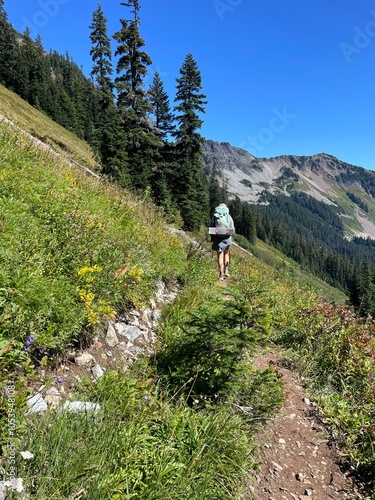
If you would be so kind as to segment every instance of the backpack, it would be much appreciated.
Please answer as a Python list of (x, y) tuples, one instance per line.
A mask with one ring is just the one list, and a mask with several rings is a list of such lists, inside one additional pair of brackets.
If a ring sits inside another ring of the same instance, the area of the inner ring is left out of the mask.
[(234, 230), (229, 212), (228, 207), (224, 205), (220, 205), (215, 208), (212, 221), (211, 222), (211, 226), (209, 229), (209, 233), (212, 235), (216, 234), (217, 235), (229, 235), (233, 234)]
[(224, 228), (231, 228), (232, 226), (230, 218), (229, 211), (228, 207), (219, 205), (215, 208), (213, 217), (214, 219), (215, 227)]

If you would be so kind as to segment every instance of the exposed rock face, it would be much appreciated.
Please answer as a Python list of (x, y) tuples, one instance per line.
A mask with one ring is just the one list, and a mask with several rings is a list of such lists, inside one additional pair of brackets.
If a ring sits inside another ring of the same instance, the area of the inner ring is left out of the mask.
[(295, 187), (299, 185), (301, 190), (307, 191), (315, 198), (330, 203), (334, 203), (333, 199), (338, 198), (334, 188), (339, 185), (337, 176), (351, 166), (329, 155), (322, 153), (309, 157), (301, 156), (285, 155), (272, 158), (256, 158), (246, 151), (232, 146), (228, 143), (223, 143), (207, 140), (204, 144), (204, 153), (203, 157), (207, 174), (215, 166), (220, 177), (227, 182), (229, 192), (237, 195), (244, 201), (257, 202), (262, 192), (267, 191), (274, 193), (282, 192), (288, 195), (288, 188), (292, 182)]
[[(218, 176), (222, 179), (230, 195), (237, 196), (243, 201), (251, 203), (262, 203), (264, 193), (277, 194), (281, 193), (289, 196), (291, 192), (302, 191), (316, 199), (325, 203), (342, 207), (343, 216), (348, 217), (355, 221), (358, 227), (362, 227), (363, 231), (353, 231), (348, 236), (356, 235), (375, 238), (375, 221), (371, 215), (372, 209), (366, 213), (359, 209), (347, 196), (347, 191), (358, 194), (363, 202), (375, 211), (375, 192), (371, 186), (375, 185), (375, 172), (345, 163), (330, 155), (322, 153), (311, 156), (301, 156), (285, 155), (272, 158), (256, 158), (246, 151), (232, 146), (226, 142), (221, 143), (206, 139), (203, 146), (203, 158), (206, 174), (210, 174), (213, 168), (217, 169)], [(352, 209), (347, 211), (348, 204)]]
[(210, 140), (204, 142), (205, 162), (210, 171), (214, 165), (215, 165), (220, 173), (224, 170), (234, 171), (238, 169), (245, 173), (251, 173), (253, 163), (256, 163), (258, 160), (245, 150), (231, 146), (228, 142), (217, 142)]

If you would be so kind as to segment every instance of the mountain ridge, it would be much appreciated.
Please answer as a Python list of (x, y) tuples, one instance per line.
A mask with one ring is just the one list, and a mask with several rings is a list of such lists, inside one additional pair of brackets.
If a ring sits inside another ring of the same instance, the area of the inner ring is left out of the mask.
[(267, 203), (267, 196), (282, 194), (289, 196), (294, 192), (302, 191), (319, 201), (335, 206), (339, 209), (345, 228), (345, 233), (348, 238), (356, 236), (375, 239), (375, 172), (346, 163), (327, 153), (320, 153), (310, 156), (285, 155), (269, 158), (257, 158), (241, 148), (234, 147), (227, 142), (219, 142), (211, 140), (206, 140), (203, 145), (203, 159), (207, 176), (216, 168), (217, 174), (224, 184), (230, 197), (238, 196), (240, 200), (252, 204)]

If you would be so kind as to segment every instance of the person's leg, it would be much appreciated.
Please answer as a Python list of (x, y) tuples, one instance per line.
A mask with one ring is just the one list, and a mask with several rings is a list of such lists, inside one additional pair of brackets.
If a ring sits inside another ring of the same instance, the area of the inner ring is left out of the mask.
[(218, 252), (217, 253), (218, 265), (220, 276), (220, 277), (224, 276), (224, 252), (222, 251)]
[(223, 253), (225, 255), (223, 255), (224, 273), (227, 276), (229, 276), (229, 257), (230, 259), (229, 247), (225, 249)]

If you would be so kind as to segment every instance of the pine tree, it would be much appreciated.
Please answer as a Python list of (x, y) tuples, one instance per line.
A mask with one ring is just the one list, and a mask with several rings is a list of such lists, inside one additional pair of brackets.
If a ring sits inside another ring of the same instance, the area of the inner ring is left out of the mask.
[(153, 166), (151, 176), (151, 182), (154, 201), (157, 205), (162, 205), (165, 211), (169, 215), (174, 215), (177, 211), (176, 203), (173, 201), (171, 183), (173, 176), (173, 156), (174, 146), (168, 140), (175, 128), (173, 123), (174, 117), (170, 107), (169, 98), (164, 89), (163, 83), (158, 72), (156, 72), (153, 77), (153, 81), (148, 93), (152, 110), (151, 116), (153, 117), (155, 126), (154, 133), (161, 139), (160, 144), (156, 148), (153, 160)]
[(115, 98), (111, 76), (113, 72), (112, 63), (112, 52), (107, 27), (107, 19), (99, 3), (97, 8), (94, 12), (92, 18), (90, 37), (92, 43), (92, 47), (90, 53), (94, 64), (90, 75), (95, 79), (97, 85), (98, 91), (99, 108), (95, 120), (95, 132), (94, 147), (99, 154), (102, 170), (104, 174), (114, 178), (124, 186), (128, 185), (130, 180), (127, 167), (126, 140), (124, 131), (121, 125), (120, 115), (114, 102)]
[(94, 65), (91, 72), (91, 75), (95, 80), (99, 88), (101, 94), (102, 108), (106, 107), (110, 103), (114, 102), (113, 84), (111, 78), (113, 72), (112, 63), (112, 53), (110, 39), (107, 28), (107, 20), (100, 4), (99, 3), (97, 8), (94, 12), (92, 18), (92, 22), (89, 28), (91, 29), (90, 38), (92, 45), (90, 52)]
[(150, 101), (152, 108), (152, 113), (155, 119), (156, 132), (165, 142), (169, 136), (176, 129), (173, 123), (174, 119), (174, 114), (171, 112), (168, 94), (165, 92), (163, 83), (158, 72), (154, 73), (153, 82), (149, 90)]
[(6, 86), (8, 77), (7, 78), (6, 68), (7, 48), (9, 41), (9, 33), (10, 29), (9, 24), (7, 18), (7, 14), (4, 8), (4, 0), (0, 0), (0, 83)]
[(223, 202), (228, 204), (228, 197), (226, 189), (224, 183), (220, 184), (220, 181), (217, 168), (215, 163), (212, 168), (210, 173), (208, 182), (209, 204), (209, 211), (212, 215), (216, 206)]
[(252, 206), (247, 202), (243, 202), (242, 218), (241, 221), (243, 228), (243, 235), (249, 240), (251, 244), (255, 245), (256, 241), (256, 215), (254, 210)]
[(30, 35), (30, 31), (28, 27), (26, 27), (22, 35), (20, 47), (20, 54), (21, 58), (20, 71), (22, 71), (22, 77), (19, 83), (19, 95), (25, 100), (34, 106), (36, 103), (36, 82), (37, 60), (38, 56), (36, 47)]
[(147, 68), (152, 62), (150, 57), (143, 49), (145, 42), (141, 37), (139, 31), (140, 20), (139, 15), (140, 5), (138, 0), (131, 0), (120, 4), (132, 9), (133, 18), (129, 20), (120, 19), (121, 29), (113, 35), (118, 44), (114, 56), (119, 56), (116, 69), (118, 75), (115, 80), (118, 97), (117, 104), (120, 110), (122, 121), (126, 136), (129, 167), (133, 185), (136, 189), (143, 190), (149, 187), (153, 157), (156, 147), (160, 142), (153, 130), (153, 123), (147, 114), (152, 110), (147, 93), (144, 88), (144, 79), (147, 74)]
[(366, 262), (361, 265), (360, 276), (360, 295), (359, 314), (363, 316), (368, 315), (373, 315), (375, 311), (375, 302), (374, 265), (368, 262)]
[(201, 93), (202, 85), (201, 75), (193, 56), (189, 53), (186, 57), (180, 70), (180, 78), (177, 78), (177, 89), (175, 101), (179, 103), (173, 108), (178, 114), (176, 118), (178, 125), (177, 130), (173, 134), (176, 139), (176, 155), (180, 168), (174, 183), (179, 206), (186, 228), (190, 230), (197, 230), (202, 224), (206, 224), (209, 217), (209, 203), (207, 186), (201, 157), (203, 139), (198, 131), (203, 122), (199, 117), (199, 113), (205, 113), (204, 105), (207, 103), (205, 95)]
[(4, 0), (0, 0), (0, 83), (15, 91), (18, 83), (19, 69), (20, 64), (19, 55), (19, 44), (17, 41), (17, 34), (13, 27), (9, 24), (7, 14), (4, 7)]

